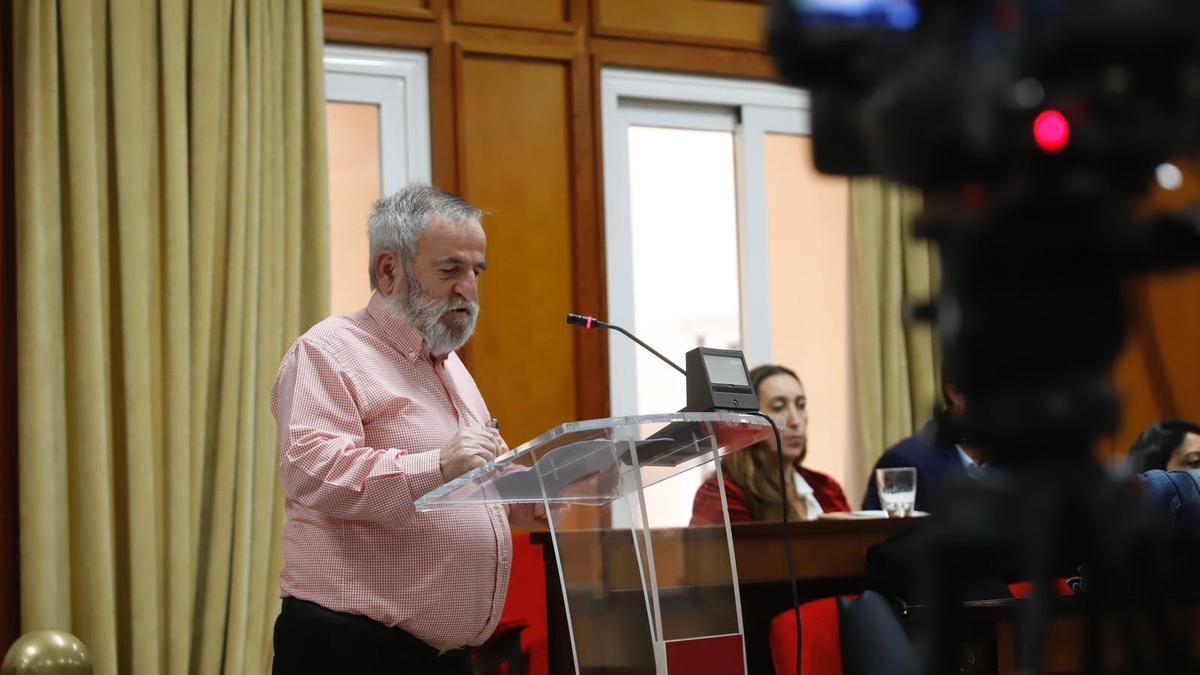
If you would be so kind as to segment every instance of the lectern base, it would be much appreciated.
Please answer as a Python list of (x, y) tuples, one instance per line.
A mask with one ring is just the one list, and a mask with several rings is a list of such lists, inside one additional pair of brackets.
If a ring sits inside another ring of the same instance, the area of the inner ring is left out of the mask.
[(671, 641), (665, 643), (667, 670), (669, 674), (704, 673), (711, 675), (746, 675), (743, 642), (742, 635), (726, 635)]

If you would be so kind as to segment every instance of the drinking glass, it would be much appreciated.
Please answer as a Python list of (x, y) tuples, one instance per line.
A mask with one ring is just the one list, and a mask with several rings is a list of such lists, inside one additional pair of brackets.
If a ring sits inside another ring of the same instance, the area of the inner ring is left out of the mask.
[(914, 510), (917, 482), (916, 469), (912, 467), (877, 469), (875, 475), (881, 505), (889, 518), (899, 518), (910, 517)]

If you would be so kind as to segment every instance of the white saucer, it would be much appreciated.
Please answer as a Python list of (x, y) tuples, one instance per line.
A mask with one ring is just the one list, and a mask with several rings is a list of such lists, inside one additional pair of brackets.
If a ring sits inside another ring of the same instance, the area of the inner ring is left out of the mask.
[[(857, 510), (859, 511), (823, 513), (819, 515), (819, 519), (832, 520), (850, 520), (873, 519), (887, 519), (887, 513), (883, 510)], [(910, 517), (925, 517), (929, 515), (927, 512), (919, 511), (914, 511)]]

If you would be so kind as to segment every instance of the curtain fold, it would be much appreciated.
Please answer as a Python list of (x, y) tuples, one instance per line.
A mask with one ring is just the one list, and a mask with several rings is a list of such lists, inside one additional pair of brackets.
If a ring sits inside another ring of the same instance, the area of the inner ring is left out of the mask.
[(854, 339), (855, 390), (858, 409), (861, 455), (852, 475), (865, 475), (887, 447), (912, 434), (930, 418), (939, 395), (940, 357), (934, 334), (927, 324), (905, 325), (903, 315), (906, 303), (930, 299), (940, 286), (940, 268), (934, 244), (912, 238), (912, 220), (921, 211), (922, 201), (918, 193), (873, 179), (854, 179), (851, 184), (851, 298)]
[(270, 627), (277, 612), (283, 512), (268, 394), (282, 353), (294, 337), (327, 313), (329, 284), (321, 8), (319, 0), (48, 0), (14, 5), (16, 156), (20, 429), (20, 501), (22, 629), (69, 629), (89, 644), (98, 674), (265, 673), (270, 663)]

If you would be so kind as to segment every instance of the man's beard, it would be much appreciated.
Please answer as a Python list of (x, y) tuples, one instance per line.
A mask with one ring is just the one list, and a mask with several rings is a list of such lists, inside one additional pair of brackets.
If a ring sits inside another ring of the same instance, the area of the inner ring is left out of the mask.
[[(449, 297), (443, 300), (428, 296), (416, 279), (406, 275), (405, 291), (396, 294), (393, 304), (393, 309), (397, 316), (420, 333), (424, 338), (430, 353), (436, 356), (443, 356), (463, 346), (471, 336), (475, 327), (479, 309), (478, 303), (461, 297)], [(448, 314), (458, 309), (466, 309), (467, 313)]]

